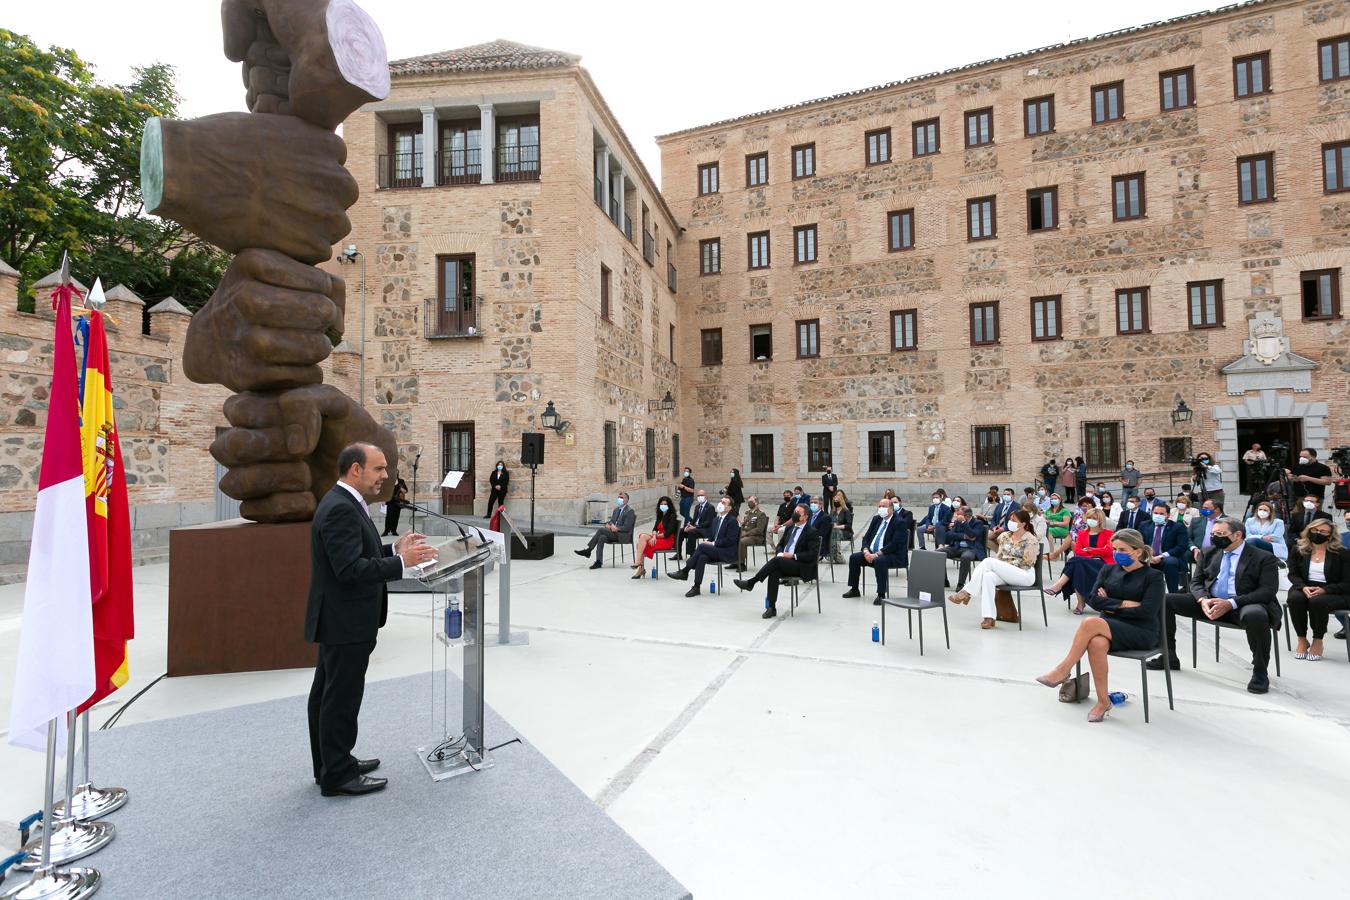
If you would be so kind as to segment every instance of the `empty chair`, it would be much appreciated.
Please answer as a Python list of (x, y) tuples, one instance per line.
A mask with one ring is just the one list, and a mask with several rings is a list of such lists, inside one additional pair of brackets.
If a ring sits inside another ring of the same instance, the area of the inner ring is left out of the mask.
[(886, 598), (881, 603), (881, 641), (884, 646), (886, 639), (886, 610), (889, 605), (907, 610), (911, 640), (913, 636), (913, 616), (917, 611), (919, 619), (919, 646), (921, 657), (924, 651), (923, 613), (932, 609), (941, 609), (942, 613), (946, 646), (950, 651), (950, 643), (946, 609), (946, 597), (944, 589), (946, 574), (946, 554), (939, 551), (917, 550), (912, 552), (907, 573), (906, 597), (894, 599)]

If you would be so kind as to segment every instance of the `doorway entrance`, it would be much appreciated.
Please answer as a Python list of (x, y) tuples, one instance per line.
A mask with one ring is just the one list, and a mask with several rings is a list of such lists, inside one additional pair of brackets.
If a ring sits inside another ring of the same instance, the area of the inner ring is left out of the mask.
[(1303, 419), (1271, 419), (1237, 419), (1236, 424), (1240, 491), (1249, 495), (1253, 490), (1248, 464), (1240, 462), (1242, 457), (1254, 444), (1260, 444), (1268, 459), (1285, 467), (1289, 466), (1302, 446)]
[(472, 514), (475, 494), (474, 451), (474, 423), (469, 422), (442, 423), (442, 474), (452, 471), (460, 471), (465, 473), (456, 488), (442, 488), (442, 511), (447, 514)]

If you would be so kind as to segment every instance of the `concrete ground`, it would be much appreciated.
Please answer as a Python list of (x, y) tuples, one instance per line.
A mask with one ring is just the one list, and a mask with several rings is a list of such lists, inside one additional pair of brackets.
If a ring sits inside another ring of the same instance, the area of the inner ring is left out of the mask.
[[(1350, 669), (1343, 642), (1328, 638), (1326, 658), (1314, 664), (1284, 656), (1284, 674), (1264, 697), (1247, 694), (1247, 649), (1240, 633), (1226, 631), (1216, 665), (1211, 628), (1202, 628), (1199, 669), (1190, 668), (1188, 625), (1180, 626), (1184, 670), (1175, 674), (1176, 710), (1168, 711), (1161, 677), (1152, 680), (1152, 724), (1143, 723), (1137, 666), (1113, 661), (1112, 686), (1133, 696), (1100, 726), (1085, 722), (1088, 704), (1064, 704), (1033, 680), (1061, 657), (1079, 620), (1053, 601), (1047, 630), (1030, 602), (1024, 631), (1005, 625), (982, 632), (973, 607), (950, 607), (952, 649), (943, 648), (938, 613), (929, 613), (925, 657), (905, 635), (903, 615), (892, 619), (886, 647), (869, 640), (878, 609), (865, 600), (843, 600), (844, 572), (823, 570), (823, 615), (815, 613), (814, 592), (795, 617), (762, 621), (763, 589), (686, 598), (682, 582), (629, 581), (627, 567), (592, 572), (572, 553), (581, 539), (563, 536), (552, 560), (515, 563), (513, 627), (528, 631), (530, 644), (490, 650), (486, 690), (489, 702), (698, 897), (1052, 897), (1084, 892), (1107, 897), (1261, 897), (1308, 889), (1327, 895), (1344, 881), (1340, 834), (1350, 812)], [(120, 725), (306, 692), (311, 672), (296, 671), (165, 679), (130, 707)], [(132, 683), (94, 712), (96, 726), (165, 669), (167, 565), (136, 568), (138, 637), (132, 646)], [(372, 680), (426, 671), (432, 664), (426, 595), (396, 595), (370, 669)], [(42, 756), (0, 745), (0, 848), (13, 843), (11, 823), (40, 806)], [(0, 723), (7, 722), (23, 585), (0, 586)], [(488, 609), (496, 610), (492, 575)]]

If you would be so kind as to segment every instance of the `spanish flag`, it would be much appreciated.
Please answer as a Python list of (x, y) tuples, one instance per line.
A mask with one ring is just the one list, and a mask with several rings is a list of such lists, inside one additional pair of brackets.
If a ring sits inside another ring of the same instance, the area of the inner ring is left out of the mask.
[(83, 712), (125, 684), (128, 678), (127, 642), (134, 637), (133, 590), (129, 506), (118, 433), (115, 421), (108, 347), (102, 313), (95, 311), (91, 313), (82, 401), (81, 438), (86, 508), (88, 526), (95, 665), (95, 690), (79, 709)]

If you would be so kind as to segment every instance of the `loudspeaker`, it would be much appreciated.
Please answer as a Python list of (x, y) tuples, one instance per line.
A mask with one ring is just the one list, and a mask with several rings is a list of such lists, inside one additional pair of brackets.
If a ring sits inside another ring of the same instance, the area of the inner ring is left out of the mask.
[(527, 432), (522, 434), (521, 454), (521, 465), (526, 466), (538, 466), (544, 464), (544, 434), (535, 432)]

